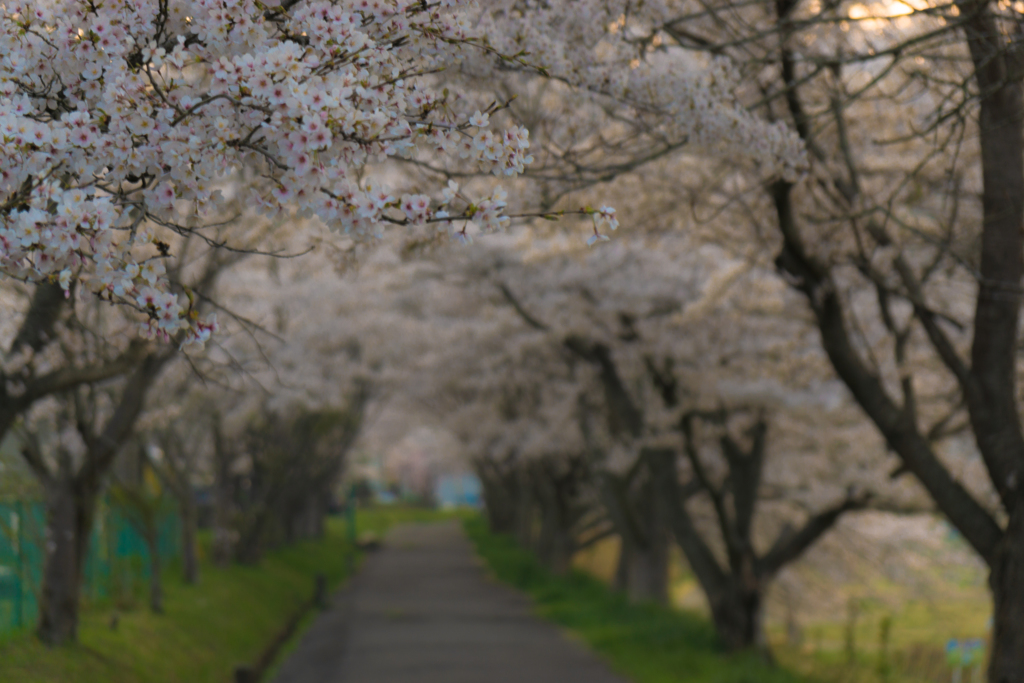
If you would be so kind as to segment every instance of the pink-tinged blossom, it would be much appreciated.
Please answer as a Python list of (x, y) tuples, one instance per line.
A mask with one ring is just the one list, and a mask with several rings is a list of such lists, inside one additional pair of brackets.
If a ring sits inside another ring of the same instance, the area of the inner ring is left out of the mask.
[(448, 180), (448, 186), (442, 190), (442, 205), (446, 205), (450, 203), (458, 196), (459, 188), (459, 184), (453, 180)]
[(618, 221), (615, 217), (616, 212), (614, 208), (607, 206), (601, 206), (594, 215), (596, 226), (607, 225), (612, 231), (616, 230), (619, 225)]
[[(190, 309), (173, 295), (156, 245), (175, 241), (168, 225), (179, 223), (186, 206), (196, 231), (222, 220), (226, 203), (217, 190), (244, 167), (257, 169), (244, 193), (250, 207), (268, 216), (289, 215), (312, 216), (355, 240), (372, 240), (401, 215), (414, 224), (440, 217), (431, 207), (463, 201), (482, 230), (499, 230), (509, 223), (503, 192), (479, 199), (460, 195), (456, 183), (396, 199), (374, 178), (337, 192), (341, 179), (364, 177), (367, 164), (421, 150), (442, 156), (438, 163), (460, 158), (497, 177), (516, 176), (530, 163), (528, 131), (518, 126), (498, 130), (488, 111), (480, 111), (434, 76), (478, 51), (474, 2), (443, 0), (422, 11), (417, 3), (360, 0), (343, 6), (321, 0), (305, 1), (279, 17), (254, 0), (133, 0), (127, 12), (123, 2), (82, 3), (77, 0), (13, 0), (0, 7), (0, 206), (14, 207), (0, 213), (0, 275), (41, 280), (55, 273), (96, 293), (161, 313), (144, 324), (145, 333), (162, 339), (184, 330), (202, 344), (215, 327), (200, 328)], [(56, 100), (67, 102), (69, 111), (53, 117)], [(303, 45), (281, 36), (304, 36)]]

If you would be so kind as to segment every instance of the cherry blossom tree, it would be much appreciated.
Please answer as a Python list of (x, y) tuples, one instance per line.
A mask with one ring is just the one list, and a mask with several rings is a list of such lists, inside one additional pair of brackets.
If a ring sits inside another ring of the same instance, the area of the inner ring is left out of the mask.
[(110, 385), (101, 387), (83, 386), (66, 398), (37, 404), (18, 430), (23, 456), (44, 489), (47, 509), (46, 534), (46, 553), (40, 599), (39, 637), (50, 645), (75, 640), (77, 632), (80, 586), (84, 561), (98, 498), (104, 484), (104, 476), (109, 470), (121, 445), (127, 441), (144, 402), (146, 393), (157, 375), (173, 354), (165, 350), (149, 354), (128, 376)]
[(481, 198), (453, 192), (435, 200), (419, 193), (393, 197), (379, 179), (359, 180), (369, 163), (425, 149), (475, 160), (484, 170), (513, 177), (530, 161), (528, 131), (517, 126), (492, 131), (488, 117), (501, 107), (497, 102), (474, 112), (433, 78), (469, 54), (495, 52), (470, 32), (459, 2), (288, 2), (270, 9), (252, 0), (107, 3), (101, 6), (73, 0), (5, 4), (0, 20), (4, 59), (0, 67), (0, 129), (2, 133), (2, 268), (5, 276), (31, 282), (52, 281), (69, 293), (74, 283), (140, 313), (146, 334), (168, 338), (183, 329), (189, 340), (203, 341), (211, 329), (162, 275), (172, 235), (191, 235), (225, 249), (212, 232), (227, 194), (224, 177), (240, 179), (245, 202), (273, 215), (283, 212), (314, 216), (355, 239), (373, 239), (386, 224), (451, 226), (451, 219), (462, 218), (490, 230), (503, 226), (504, 195), (500, 188)]
[[(889, 461), (880, 440), (856, 426), (845, 434), (850, 417), (806, 316), (785, 314), (798, 300), (769, 273), (677, 237), (663, 236), (656, 248), (622, 238), (582, 258), (576, 245), (554, 237), (545, 253), (532, 238), (525, 253), (496, 250), (464, 257), (480, 295), (500, 308), (490, 315), (498, 327), (462, 335), (439, 356), (436, 383), (428, 384), (431, 400), (476, 459), (485, 487), (489, 515), (497, 528), (514, 533), (554, 570), (564, 570), (573, 551), (612, 533), (624, 539), (619, 585), (638, 599), (665, 598), (668, 551), (674, 516), (687, 514), (691, 528), (681, 535), (687, 546), (700, 546), (709, 597), (717, 604), (725, 641), (750, 645), (758, 639), (760, 602), (776, 571), (800, 555), (846, 511), (864, 506), (866, 490), (878, 490), (885, 506), (899, 503), (882, 463)], [(706, 430), (714, 429), (721, 404), (740, 420), (744, 405), (771, 411), (771, 440), (752, 450), (738, 430), (731, 437), (742, 462), (765, 464), (729, 477), (729, 459), (709, 450), (716, 438), (704, 438), (699, 448), (707, 475), (702, 482), (684, 452), (683, 413), (711, 416)], [(717, 518), (713, 501), (719, 496), (728, 510), (735, 499), (749, 499), (729, 488), (742, 480), (745, 491), (757, 491), (757, 514), (734, 528), (732, 514)], [(729, 557), (757, 560), (765, 573), (748, 577)], [(752, 553), (730, 553), (726, 540), (744, 538)], [(739, 606), (746, 579), (752, 579), (750, 609)], [(664, 406), (670, 380), (675, 383), (676, 406)], [(676, 491), (663, 492), (657, 484), (678, 479)], [(858, 471), (853, 444), (861, 465), (870, 464), (868, 477)], [(823, 414), (809, 407), (822, 402), (834, 405)], [(837, 426), (826, 434), (817, 428), (824, 422)], [(656, 456), (667, 454), (668, 474)]]
[[(743, 151), (764, 165), (792, 170), (801, 165), (799, 140), (776, 124), (766, 124), (737, 106), (730, 92), (736, 76), (721, 59), (687, 73), (635, 63), (632, 33), (605, 30), (618, 19), (615, 9), (592, 1), (559, 16), (564, 7), (473, 7), (461, 1), (362, 0), (340, 3), (290, 0), (270, 9), (255, 0), (185, 0), (97, 5), (74, 0), (6, 4), (0, 21), (4, 58), (0, 68), (3, 140), (2, 271), (22, 281), (54, 280), (67, 292), (77, 282), (111, 301), (137, 310), (147, 334), (168, 337), (183, 329), (189, 340), (203, 342), (211, 330), (161, 275), (171, 235), (193, 235), (217, 247), (231, 247), (210, 234), (225, 198), (236, 192), (265, 213), (311, 216), (358, 241), (376, 238), (387, 224), (414, 226), (430, 223), (465, 237), (468, 222), (489, 231), (505, 226), (506, 193), (498, 186), (476, 196), (453, 184), (432, 195), (414, 191), (394, 197), (385, 186), (379, 162), (398, 157), (471, 162), (475, 169), (505, 177), (517, 176), (532, 160), (528, 130), (512, 123), (499, 131), (495, 118), (510, 100), (450, 89), (444, 77), (463, 63), (468, 73), (515, 67), (542, 73), (628, 103), (664, 120), (658, 126), (670, 139), (699, 138), (702, 144)], [(615, 224), (613, 209), (584, 207), (577, 212), (593, 216), (595, 227)], [(591, 20), (581, 24), (566, 17), (580, 10)], [(239, 188), (225, 188), (225, 178), (239, 181)]]
[[(715, 624), (723, 641), (731, 648), (756, 647), (767, 649), (761, 625), (764, 590), (781, 567), (799, 557), (848, 510), (862, 508), (867, 501), (863, 491), (852, 490), (808, 516), (796, 530), (783, 530), (764, 550), (754, 548), (754, 512), (762, 492), (768, 433), (767, 405), (744, 412), (742, 405), (705, 410), (693, 394), (692, 379), (679, 374), (680, 362), (714, 366), (731, 353), (729, 348), (704, 347), (706, 356), (684, 357), (663, 348), (631, 353), (629, 347), (640, 343), (646, 331), (634, 314), (619, 309), (616, 336), (573, 333), (564, 337), (563, 345), (576, 357), (595, 366), (601, 398), (590, 412), (604, 417), (586, 419), (583, 429), (595, 458), (606, 463), (602, 484), (604, 505), (622, 541), (621, 581), (634, 597), (666, 599), (668, 534), (672, 531), (708, 597)], [(695, 425), (699, 422), (722, 425), (718, 473), (711, 475), (705, 465)], [(712, 543), (699, 532), (685, 502), (697, 493), (707, 497), (716, 516)], [(750, 335), (740, 327), (731, 331), (740, 343), (736, 351), (763, 365), (772, 352), (769, 329), (759, 330), (768, 352), (740, 341)], [(644, 376), (630, 376), (629, 355), (643, 358), (636, 369), (647, 375), (648, 388), (637, 393)], [(747, 422), (747, 437), (728, 427), (745, 412), (757, 415)], [(718, 377), (719, 392), (709, 392), (713, 401), (737, 403)], [(685, 476), (680, 483), (676, 460), (682, 450)], [(624, 458), (628, 466), (617, 475), (611, 461)], [(744, 371), (746, 383), (756, 382), (753, 372)], [(682, 437), (682, 449), (674, 443), (673, 432)], [(524, 312), (524, 319), (536, 326), (539, 322)], [(645, 395), (653, 390), (663, 405)], [(526, 309), (506, 291), (515, 306)], [(702, 326), (713, 326), (712, 320), (701, 320)]]
[[(584, 3), (584, 14), (599, 20), (570, 26), (566, 6), (548, 3), (544, 21), (534, 22), (533, 5), (489, 6), (496, 34), (542, 45), (552, 67), (545, 82), (509, 66), (482, 76), (503, 78), (525, 95), (516, 104), (536, 136), (553, 144), (535, 147), (536, 195), (551, 203), (574, 202), (580, 190), (614, 181), (664, 209), (654, 228), (681, 227), (767, 266), (773, 258), (781, 276), (805, 297), (830, 363), (902, 463), (892, 475), (912, 474), (991, 568), (996, 637), (989, 680), (1003, 682), (1021, 678), (1023, 644), (1016, 553), (1021, 552), (1018, 474), (1020, 462), (1016, 347), (1020, 281), (1021, 157), (1020, 12), (1011, 4), (990, 2), (926, 3), (801, 2), (688, 4), (666, 3)], [(707, 144), (688, 130), (673, 136), (664, 103), (705, 110), (689, 91), (658, 80), (659, 87), (635, 88), (651, 74), (673, 74), (679, 84), (691, 67), (725, 61), (736, 109), (765, 123), (787, 122), (802, 140), (807, 166), (803, 177), (776, 166), (696, 153)], [(973, 435), (972, 461), (984, 469), (981, 479), (960, 477), (959, 435)], [(563, 56), (559, 32), (582, 36)], [(628, 208), (617, 202), (619, 220), (636, 229)], [(524, 24), (516, 33), (499, 30), (504, 19)]]
[[(82, 568), (97, 502), (122, 445), (130, 439), (147, 397), (162, 372), (178, 355), (178, 347), (139, 339), (132, 318), (93, 297), (64, 297), (58, 283), (43, 283), (36, 286), (10, 285), (22, 296), (12, 299), (8, 321), (17, 325), (8, 339), (4, 368), (4, 434), (13, 430), (20, 444), (22, 456), (44, 490), (47, 506), (47, 548), (41, 593), (39, 635), (46, 643), (60, 643), (75, 639)], [(189, 259), (188, 265), (175, 261), (169, 275), (175, 283), (190, 283), (192, 292), (212, 296), (215, 281), (225, 266), (237, 260), (238, 254), (207, 249), (205, 253), (192, 253), (184, 244), (180, 253)], [(196, 310), (208, 307), (208, 301), (199, 301)]]
[(180, 383), (178, 392), (167, 391), (164, 381), (157, 389), (162, 395), (174, 398), (169, 404), (144, 416), (136, 427), (137, 439), (141, 444), (148, 465), (157, 476), (161, 485), (173, 498), (177, 506), (181, 533), (180, 537), (182, 576), (185, 583), (191, 585), (199, 582), (198, 509), (195, 491), (210, 468), (209, 463), (212, 459), (213, 425), (208, 416), (215, 411), (209, 393), (188, 392), (191, 383)]
[[(1020, 15), (1003, 4), (980, 2), (949, 5), (821, 6), (781, 3), (771, 11), (729, 9), (778, 40), (764, 43), (736, 22), (726, 35), (705, 24), (697, 34), (710, 39), (706, 49), (739, 40), (761, 60), (778, 65), (762, 79), (764, 110), (768, 115), (789, 120), (806, 143), (812, 164), (808, 182), (795, 184), (783, 179), (767, 185), (766, 202), (752, 202), (771, 210), (775, 264), (793, 288), (804, 294), (832, 366), (902, 463), (893, 475), (912, 474), (988, 565), (995, 608), (993, 654), (988, 675), (991, 681), (1017, 681), (1024, 671), (1024, 626), (1020, 622), (1018, 557), (1024, 547), (1019, 531), (1020, 497), (1015, 483), (1021, 459), (1016, 356), (1018, 303), (1013, 293), (1020, 289), (1022, 164), (1018, 26)], [(980, 484), (961, 478), (943, 443), (965, 430), (974, 437), (975, 454), (988, 474)], [(841, 35), (843, 22), (859, 29)]]
[[(120, 510), (142, 538), (147, 550), (149, 565), (149, 608), (152, 613), (161, 615), (164, 611), (163, 566), (165, 560), (161, 555), (159, 539), (161, 515), (166, 509), (167, 496), (153, 472), (151, 462), (146, 451), (147, 445), (138, 438), (132, 446), (123, 450), (121, 456), (122, 462), (128, 460), (131, 464), (129, 473), (114, 472), (113, 481), (108, 490), (111, 502)], [(188, 552), (183, 550), (183, 556)]]

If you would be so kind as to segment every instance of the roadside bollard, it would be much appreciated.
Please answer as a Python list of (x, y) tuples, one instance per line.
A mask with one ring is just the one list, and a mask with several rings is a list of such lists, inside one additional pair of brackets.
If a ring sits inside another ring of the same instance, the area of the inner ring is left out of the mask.
[(254, 669), (250, 666), (246, 665), (237, 666), (234, 671), (234, 683), (258, 683), (258, 678)]

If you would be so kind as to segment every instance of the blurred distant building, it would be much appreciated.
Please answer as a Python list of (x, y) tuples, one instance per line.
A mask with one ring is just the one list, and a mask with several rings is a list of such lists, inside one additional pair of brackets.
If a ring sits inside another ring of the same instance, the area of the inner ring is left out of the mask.
[(398, 503), (439, 507), (480, 506), (482, 502), (481, 485), (475, 475), (470, 472), (462, 452), (461, 443), (450, 433), (430, 427), (418, 426), (410, 429), (406, 423), (392, 425), (399, 434), (364, 445), (354, 453), (347, 467), (347, 486), (357, 487), (344, 495), (355, 495), (364, 503), (373, 502), (386, 505)]
[(482, 505), (482, 497), (481, 484), (478, 478), (473, 473), (463, 473), (461, 474), (446, 474), (438, 476), (435, 483), (434, 498), (438, 507), (445, 509), (460, 507), (472, 507), (477, 508)]

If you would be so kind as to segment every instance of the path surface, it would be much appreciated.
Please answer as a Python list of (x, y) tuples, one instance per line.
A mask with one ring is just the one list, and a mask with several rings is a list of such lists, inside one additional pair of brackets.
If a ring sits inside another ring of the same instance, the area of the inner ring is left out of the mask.
[(581, 645), (567, 638), (555, 627), (531, 615), (529, 599), (513, 590), (488, 579), (457, 521), (438, 524), (402, 525), (390, 531), (381, 550), (369, 556), (349, 586), (335, 597), (333, 607), (318, 618), (289, 659), (283, 665), (274, 683), (514, 683), (624, 683)]

